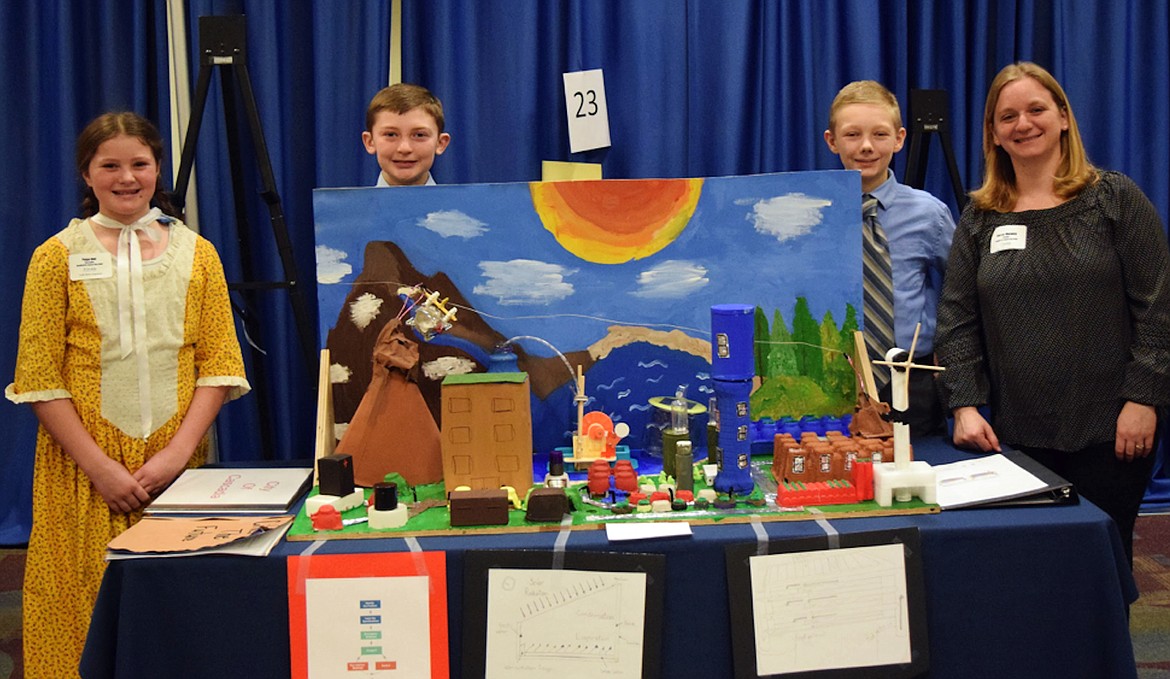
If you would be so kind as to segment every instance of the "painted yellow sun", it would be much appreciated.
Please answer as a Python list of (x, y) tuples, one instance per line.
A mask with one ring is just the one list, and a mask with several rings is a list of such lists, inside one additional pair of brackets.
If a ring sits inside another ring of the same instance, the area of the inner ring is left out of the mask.
[(703, 179), (618, 180), (559, 182), (535, 182), (530, 184), (534, 206), (544, 226), (566, 250), (587, 261), (606, 264), (618, 264), (652, 255), (674, 240), (689, 222), (699, 199)]

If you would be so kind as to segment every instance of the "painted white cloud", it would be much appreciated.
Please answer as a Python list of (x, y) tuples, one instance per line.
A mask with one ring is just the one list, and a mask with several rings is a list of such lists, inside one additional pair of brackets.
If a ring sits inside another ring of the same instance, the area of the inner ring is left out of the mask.
[(488, 229), (486, 224), (458, 210), (443, 210), (430, 213), (418, 221), (418, 225), (444, 237), (458, 236), (467, 239), (475, 238), (483, 234)]
[(564, 279), (576, 272), (556, 264), (526, 259), (515, 259), (507, 261), (484, 261), (479, 264), (485, 281), (474, 287), (474, 294), (494, 296), (501, 305), (541, 305), (567, 298), (574, 293), (574, 286)]
[(428, 362), (424, 362), (421, 367), (426, 379), (438, 380), (448, 375), (457, 374), (471, 374), (477, 366), (475, 362), (463, 357), (453, 356), (444, 356)]
[(344, 261), (349, 256), (346, 252), (323, 245), (318, 245), (316, 249), (317, 271), (317, 281), (322, 284), (337, 284), (346, 276), (352, 273), (352, 266)]
[(329, 368), (330, 380), (330, 384), (340, 384), (347, 383), (352, 375), (352, 370), (346, 366), (336, 363), (332, 363)]
[(350, 317), (351, 321), (358, 329), (363, 330), (378, 316), (381, 307), (383, 303), (382, 299), (368, 292), (361, 295), (350, 304)]
[(631, 294), (640, 298), (657, 299), (681, 299), (706, 286), (711, 281), (707, 277), (708, 270), (703, 266), (695, 262), (683, 260), (666, 260), (640, 273), (637, 279), (638, 289)]
[(753, 212), (745, 217), (752, 222), (758, 232), (776, 237), (779, 242), (805, 235), (822, 222), (823, 218), (822, 209), (832, 204), (830, 200), (808, 196), (800, 192), (757, 201), (736, 201), (740, 204), (752, 204)]

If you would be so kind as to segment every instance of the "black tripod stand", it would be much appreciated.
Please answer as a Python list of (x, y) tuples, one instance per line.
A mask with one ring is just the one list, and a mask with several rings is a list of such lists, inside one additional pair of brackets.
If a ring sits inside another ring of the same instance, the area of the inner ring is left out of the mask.
[(926, 163), (928, 158), (930, 138), (926, 135), (937, 133), (941, 143), (957, 205), (960, 214), (968, 201), (961, 182), (951, 140), (949, 125), (949, 104), (947, 92), (943, 90), (910, 90), (910, 144), (905, 175), (905, 184), (920, 189), (924, 188)]
[[(199, 18), (200, 50), (200, 66), (190, 122), (184, 142), (173, 198), (176, 208), (183, 210), (212, 73), (213, 66), (223, 66), (220, 71), (230, 171), (244, 282), (228, 284), (229, 290), (252, 291), (284, 288), (288, 290), (307, 373), (314, 374), (315, 340), (303, 289), (298, 284), (297, 270), (246, 64), (247, 59), (244, 15), (231, 16), (205, 16)], [(277, 282), (254, 282), (253, 267), (248, 256), (251, 238), (247, 215), (247, 205), (241, 193), (243, 181), (239, 152), (239, 136), (235, 123), (238, 113), (236, 97), (237, 88), (243, 102), (263, 189), (260, 194), (268, 209), (285, 279)], [(264, 459), (273, 459), (271, 421), (265, 389), (257, 389), (254, 393), (259, 408), (261, 448)], [(260, 338), (253, 306), (246, 303), (243, 308), (235, 304), (249, 338)], [(259, 384), (266, 384), (266, 372), (263, 352), (253, 344), (253, 376)]]

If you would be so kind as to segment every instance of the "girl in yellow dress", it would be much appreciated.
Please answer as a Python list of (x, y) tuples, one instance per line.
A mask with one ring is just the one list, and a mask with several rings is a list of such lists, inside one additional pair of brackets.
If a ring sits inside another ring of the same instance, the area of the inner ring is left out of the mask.
[(166, 213), (173, 212), (161, 185), (162, 139), (152, 123), (133, 113), (107, 113), (90, 122), (77, 139), (77, 169), (87, 185), (81, 216), (34, 250), (26, 278), (15, 377), (4, 393), (11, 401), (30, 403), (39, 421), (34, 467), (33, 518), (23, 591), (24, 662), (26, 677), (78, 677), (78, 665), (105, 565), (103, 557), (107, 542), (140, 518), (142, 508), (185, 469), (205, 462), (208, 430), (224, 402), (248, 392), (221, 263), (212, 244)]

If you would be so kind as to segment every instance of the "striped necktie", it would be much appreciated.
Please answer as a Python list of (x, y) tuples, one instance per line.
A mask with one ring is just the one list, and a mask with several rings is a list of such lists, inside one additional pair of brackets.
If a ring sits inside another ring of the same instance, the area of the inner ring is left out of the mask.
[[(881, 359), (894, 344), (893, 292), (890, 256), (886, 236), (877, 218), (878, 199), (870, 194), (863, 194), (863, 315), (865, 330), (864, 337), (870, 353)], [(889, 381), (889, 370), (883, 366), (874, 366), (874, 377), (879, 389)]]

